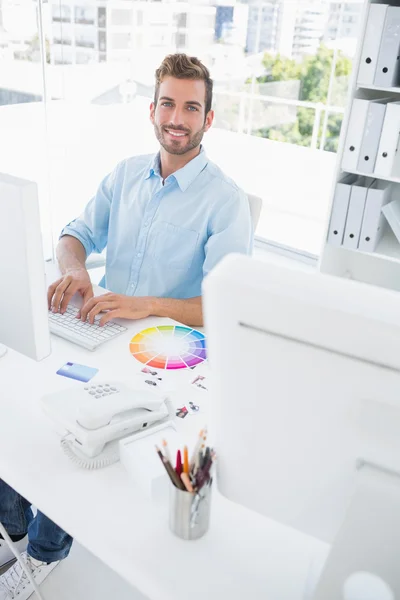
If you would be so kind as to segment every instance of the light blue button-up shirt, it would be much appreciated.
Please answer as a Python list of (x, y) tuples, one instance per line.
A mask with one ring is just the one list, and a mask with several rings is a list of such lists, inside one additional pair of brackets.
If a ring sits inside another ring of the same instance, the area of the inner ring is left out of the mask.
[(227, 253), (235, 252), (251, 254), (253, 235), (247, 196), (213, 163), (209, 161), (203, 149), (197, 157), (163, 181), (160, 172), (160, 154), (134, 157), (122, 161), (101, 183), (96, 194), (90, 201), (81, 216), (67, 225), (60, 234), (74, 236), (82, 243), (88, 256), (93, 252), (102, 252), (107, 245), (105, 276), (99, 284), (114, 292), (125, 295), (188, 298), (201, 296), (201, 284), (204, 277)]

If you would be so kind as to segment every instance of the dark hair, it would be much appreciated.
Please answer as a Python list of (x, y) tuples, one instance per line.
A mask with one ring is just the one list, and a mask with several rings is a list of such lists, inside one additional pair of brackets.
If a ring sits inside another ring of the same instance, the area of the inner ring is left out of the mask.
[(160, 83), (168, 76), (174, 77), (180, 79), (201, 80), (205, 82), (206, 91), (205, 104), (205, 115), (211, 110), (212, 102), (212, 98), (213, 82), (210, 76), (209, 70), (204, 66), (200, 60), (195, 57), (190, 57), (183, 53), (177, 53), (166, 56), (160, 66), (155, 73), (156, 82), (155, 89), (154, 104), (156, 105), (158, 100)]

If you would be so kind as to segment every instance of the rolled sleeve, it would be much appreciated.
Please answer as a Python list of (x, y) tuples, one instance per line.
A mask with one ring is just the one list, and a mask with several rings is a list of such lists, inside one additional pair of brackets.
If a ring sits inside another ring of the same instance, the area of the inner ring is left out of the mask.
[(94, 197), (90, 200), (82, 214), (77, 218), (64, 227), (60, 234), (60, 238), (65, 235), (69, 235), (74, 237), (80, 241), (84, 247), (87, 257), (93, 252), (101, 253), (107, 245), (110, 213), (116, 176), (119, 165), (112, 172), (103, 179)]
[(230, 197), (214, 216), (211, 222), (210, 235), (205, 246), (205, 259), (203, 267), (203, 275), (206, 276), (218, 263), (225, 255), (232, 253), (251, 254), (253, 246), (253, 230), (248, 199), (242, 190), (236, 189)]

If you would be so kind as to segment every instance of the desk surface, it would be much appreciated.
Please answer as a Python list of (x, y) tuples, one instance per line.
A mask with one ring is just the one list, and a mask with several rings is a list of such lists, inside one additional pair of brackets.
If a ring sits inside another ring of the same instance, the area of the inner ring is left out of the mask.
[[(81, 544), (151, 600), (195, 600), (220, 598), (241, 599), (302, 600), (313, 558), (321, 559), (327, 552), (324, 544), (260, 516), (227, 500), (218, 494), (214, 494), (210, 530), (204, 538), (190, 542), (182, 541), (169, 532), (166, 514), (149, 503), (125, 472), (120, 463), (106, 469), (90, 472), (80, 470), (62, 453), (58, 437), (40, 406), (40, 398), (43, 394), (81, 384), (56, 375), (58, 368), (66, 362), (71, 361), (100, 368), (96, 379), (126, 380), (137, 376), (141, 367), (129, 353), (129, 342), (133, 334), (145, 327), (171, 321), (153, 318), (129, 323), (127, 332), (92, 353), (52, 336), (52, 355), (39, 364), (11, 350), (0, 361), (0, 476), (73, 536)], [(203, 400), (201, 414), (189, 416), (178, 425), (183, 437), (191, 440), (204, 423), (207, 401)], [(186, 382), (189, 373), (182, 372), (176, 375)], [(179, 404), (179, 394), (174, 399)]]

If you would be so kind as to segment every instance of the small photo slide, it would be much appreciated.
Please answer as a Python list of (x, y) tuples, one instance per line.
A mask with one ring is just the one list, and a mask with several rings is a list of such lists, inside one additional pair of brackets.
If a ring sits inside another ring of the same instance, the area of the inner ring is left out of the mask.
[(179, 418), (184, 419), (188, 414), (188, 410), (185, 405), (182, 407), (177, 409), (176, 412), (176, 416)]
[(197, 375), (193, 381), (192, 380), (191, 385), (193, 385), (198, 388), (203, 390), (207, 390), (206, 379), (206, 377), (202, 375)]
[(60, 368), (56, 373), (59, 375), (80, 381), (85, 383), (91, 380), (95, 376), (98, 371), (98, 369), (75, 363), (71, 362), (68, 362)]
[(147, 376), (147, 378), (151, 377), (158, 381), (162, 381), (162, 377), (160, 377), (158, 371), (155, 369), (147, 367), (144, 367), (140, 372)]
[(189, 401), (187, 407), (190, 414), (197, 414), (199, 411), (200, 413), (200, 405), (195, 403), (191, 401)]

